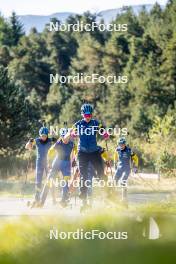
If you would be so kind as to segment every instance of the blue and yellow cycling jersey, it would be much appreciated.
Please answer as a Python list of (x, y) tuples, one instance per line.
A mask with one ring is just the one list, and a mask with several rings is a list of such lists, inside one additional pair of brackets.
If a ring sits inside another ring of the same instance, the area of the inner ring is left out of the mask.
[(72, 151), (74, 147), (74, 143), (71, 141), (70, 140), (67, 144), (63, 143), (62, 139), (58, 141), (57, 141), (54, 146), (55, 151), (56, 150), (58, 158), (60, 159), (58, 160), (62, 160), (66, 161), (70, 160), (70, 156)]
[(130, 167), (131, 163), (131, 159), (133, 161), (136, 167), (138, 167), (138, 158), (136, 154), (131, 150), (132, 149), (126, 146), (123, 150), (119, 147), (116, 148), (116, 151), (114, 156), (114, 160), (115, 162), (118, 161), (118, 162), (117, 166), (120, 167)]

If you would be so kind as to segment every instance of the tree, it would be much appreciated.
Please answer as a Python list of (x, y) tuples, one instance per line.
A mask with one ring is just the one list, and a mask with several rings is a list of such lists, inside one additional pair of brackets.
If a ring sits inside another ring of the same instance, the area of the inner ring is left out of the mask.
[[(81, 38), (79, 42), (79, 47), (77, 51), (77, 55), (72, 59), (72, 61), (70, 69), (70, 73), (73, 77), (77, 74), (82, 74), (85, 76), (91, 76), (94, 74), (98, 74), (99, 76), (103, 74), (102, 67), (103, 48), (102, 47), (98, 41), (96, 41), (88, 34)], [(97, 80), (93, 83), (90, 79), (89, 82), (83, 81), (85, 82), (73, 83), (71, 84), (72, 88), (76, 91), (81, 92), (82, 96), (82, 98), (93, 103), (93, 104), (102, 97), (102, 94), (104, 94), (104, 89), (105, 85), (100, 83), (99, 84)]]
[(1, 46), (0, 49), (0, 64), (4, 66), (5, 67), (7, 67), (10, 62), (12, 58), (10, 54), (10, 50), (9, 50), (8, 46)]
[(24, 91), (18, 86), (9, 80), (7, 69), (2, 66), (0, 68), (0, 129), (0, 155), (8, 156), (12, 155), (16, 153), (20, 153), (24, 148), (24, 143), (27, 137), (33, 134), (32, 130), (35, 122), (34, 122), (38, 117), (36, 108), (32, 107), (28, 101), (25, 97)]
[(14, 50), (14, 59), (10, 62), (9, 67), (9, 73), (12, 79), (29, 93), (34, 89), (36, 90), (39, 95), (42, 99), (46, 98), (47, 92), (48, 94), (50, 84), (49, 75), (51, 72), (51, 65), (49, 64), (47, 55), (49, 54), (48, 51), (45, 40), (39, 33), (32, 33), (28, 36), (22, 37), (20, 42)]
[(47, 113), (47, 118), (49, 122), (59, 122), (59, 119), (60, 113), (65, 104), (70, 97), (71, 95), (70, 89), (66, 86), (58, 84), (52, 84), (50, 87), (49, 93), (48, 93), (45, 104), (45, 108)]
[(130, 116), (131, 111), (129, 108), (129, 104), (131, 97), (131, 93), (127, 90), (125, 85), (119, 84), (115, 84), (109, 88), (110, 91), (107, 97), (106, 103), (104, 104), (98, 103), (97, 115), (100, 116), (107, 125), (115, 127), (116, 125), (122, 128), (123, 127), (128, 125), (128, 119), (129, 121), (131, 114)]
[(12, 46), (16, 46), (18, 43), (21, 37), (25, 34), (24, 31), (22, 23), (19, 21), (18, 17), (17, 17), (15, 12), (12, 12), (12, 14), (10, 18), (10, 41)]
[(103, 58), (103, 68), (106, 74), (113, 74), (117, 76), (121, 74), (128, 60), (129, 52), (129, 44), (127, 38), (122, 34), (113, 34), (109, 40), (107, 42), (105, 46), (105, 52)]
[(163, 52), (163, 63), (161, 68), (162, 78), (161, 78), (163, 86), (164, 86), (166, 91), (167, 91), (168, 96), (167, 98), (168, 104), (174, 106), (176, 99), (176, 31), (173, 35), (173, 37), (168, 41), (164, 51)]
[(10, 41), (10, 27), (9, 25), (2, 15), (0, 13), (0, 43), (1, 45), (5, 45), (9, 46), (11, 44)]
[[(52, 66), (52, 70), (53, 74), (58, 73), (62, 75), (66, 75), (68, 74), (68, 70), (71, 62), (72, 57), (75, 55), (77, 47), (77, 42), (75, 38), (73, 37), (71, 33), (67, 32), (62, 32), (58, 31), (54, 32), (49, 32), (47, 29), (48, 25), (47, 24), (43, 34), (46, 40), (48, 48), (49, 54), (49, 61)], [(52, 21), (51, 22), (60, 24), (60, 21), (54, 18), (50, 20)]]
[(82, 103), (82, 100), (80, 100), (80, 94), (76, 92), (73, 96), (71, 96), (69, 100), (65, 103), (62, 109), (60, 116), (60, 123), (64, 124), (64, 122), (67, 122), (69, 126), (72, 126), (77, 120), (81, 119), (81, 115), (80, 111)]

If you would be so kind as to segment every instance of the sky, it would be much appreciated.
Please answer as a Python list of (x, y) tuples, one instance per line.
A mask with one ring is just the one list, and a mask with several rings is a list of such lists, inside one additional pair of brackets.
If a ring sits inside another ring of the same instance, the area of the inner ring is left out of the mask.
[[(28, 14), (37, 15), (47, 15), (59, 12), (66, 12), (66, 11), (78, 13), (82, 13), (88, 10), (94, 12), (121, 7), (125, 5), (135, 5), (152, 4), (156, 2), (156, 0), (29, 0), (31, 1), (25, 0), (0, 0), (0, 10), (1, 14), (7, 17), (11, 15), (12, 11), (15, 11), (19, 15), (24, 15)], [(167, 0), (157, 0), (158, 4), (165, 5)]]

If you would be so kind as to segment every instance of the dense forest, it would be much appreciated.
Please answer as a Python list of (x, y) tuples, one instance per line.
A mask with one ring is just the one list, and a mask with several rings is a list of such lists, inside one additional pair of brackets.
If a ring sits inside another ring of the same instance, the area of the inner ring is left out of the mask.
[[(95, 116), (108, 126), (127, 127), (129, 132), (129, 143), (137, 149), (141, 158), (141, 166), (151, 168), (155, 170), (159, 168), (163, 171), (167, 170), (173, 175), (176, 169), (176, 45), (176, 0), (170, 0), (163, 10), (156, 2), (150, 13), (143, 9), (137, 17), (130, 8), (126, 8), (125, 12), (117, 16), (113, 23), (128, 25), (128, 31), (108, 31), (102, 32), (98, 30), (90, 32), (75, 32), (49, 31), (47, 25), (41, 34), (35, 28), (31, 28), (30, 34), (26, 36), (22, 24), (14, 12), (8, 20), (0, 15), (0, 152), (1, 164), (3, 168), (12, 157), (23, 159), (24, 145), (28, 138), (36, 136), (41, 125), (39, 120), (45, 119), (48, 124), (56, 124), (62, 126), (66, 122), (70, 125), (80, 118), (80, 107), (84, 101), (92, 103), (95, 109)], [(70, 84), (50, 83), (50, 74), (71, 75), (78, 73), (107, 75), (112, 74), (116, 76), (128, 76), (128, 82), (110, 84), (106, 83), (82, 84)], [(69, 17), (66, 22), (73, 24), (80, 20), (86, 23), (96, 22), (96, 14), (87, 13)], [(116, 138), (112, 137), (110, 141), (111, 145), (115, 142)], [(57, 22), (53, 17), (52, 21)]]

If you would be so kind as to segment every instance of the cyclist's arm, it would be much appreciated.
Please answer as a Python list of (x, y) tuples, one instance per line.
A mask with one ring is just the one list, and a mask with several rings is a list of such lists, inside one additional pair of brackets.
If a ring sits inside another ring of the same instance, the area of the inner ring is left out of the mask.
[(105, 140), (109, 139), (109, 135), (106, 130), (105, 126), (102, 125), (104, 124), (99, 123), (98, 126), (99, 130), (104, 129), (104, 134), (102, 136), (104, 140)]
[(75, 124), (70, 130), (69, 128), (69, 130), (66, 135), (65, 135), (63, 139), (63, 143), (67, 144), (70, 140), (71, 138), (75, 138), (76, 136), (76, 132), (75, 134), (76, 128)]
[(34, 149), (33, 148), (36, 144), (35, 139), (31, 138), (27, 143), (26, 142), (25, 149), (30, 150)]

